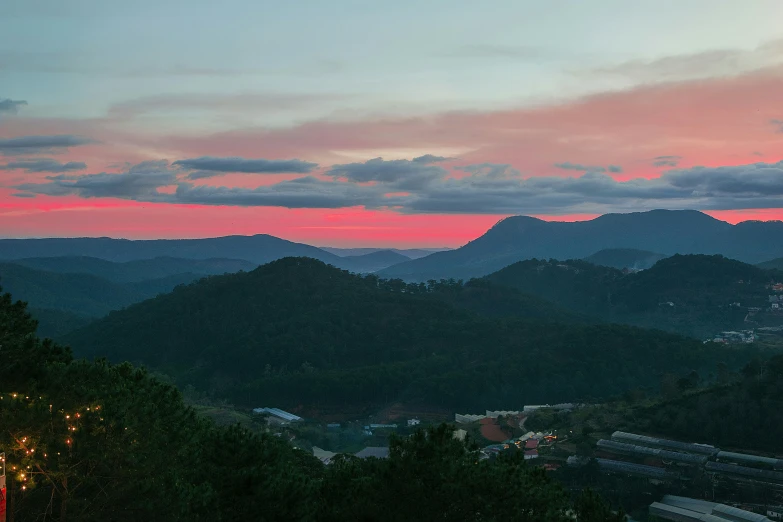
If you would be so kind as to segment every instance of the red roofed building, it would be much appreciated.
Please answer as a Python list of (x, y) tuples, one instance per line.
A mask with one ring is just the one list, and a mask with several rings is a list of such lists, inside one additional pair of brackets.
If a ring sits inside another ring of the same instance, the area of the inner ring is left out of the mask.
[(528, 439), (525, 443), (525, 449), (531, 450), (532, 449), (537, 449), (540, 442), (536, 439)]

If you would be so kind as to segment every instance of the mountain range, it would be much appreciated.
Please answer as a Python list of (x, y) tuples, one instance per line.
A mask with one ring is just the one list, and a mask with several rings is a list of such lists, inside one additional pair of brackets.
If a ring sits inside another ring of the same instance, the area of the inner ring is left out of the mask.
[(374, 250), (364, 253), (349, 255), (338, 255), (313, 246), (289, 241), (265, 234), (250, 236), (230, 236), (200, 239), (171, 239), (135, 240), (108, 238), (54, 238), (32, 239), (0, 239), (0, 260), (17, 260), (31, 258), (57, 257), (64, 258), (82, 258), (81, 263), (88, 263), (84, 258), (92, 258), (119, 263), (152, 259), (188, 259), (195, 260), (222, 259), (246, 262), (256, 266), (285, 257), (310, 257), (343, 269), (358, 272), (372, 272), (399, 262), (412, 259), (402, 253), (385, 250)]
[[(171, 376), (181, 386), (188, 385), (239, 404), (271, 403), (299, 411), (335, 407), (348, 416), (396, 402), (428, 408), (473, 408), (510, 406), (539, 401), (559, 401), (603, 397), (639, 386), (656, 386), (661, 372), (681, 373), (711, 367), (721, 359), (734, 365), (750, 353), (707, 346), (698, 341), (667, 333), (615, 325), (556, 322), (531, 317), (527, 305), (517, 311), (519, 316), (500, 319), (471, 311), (472, 306), (453, 306), (474, 296), (454, 286), (452, 298), (443, 299), (440, 285), (407, 285), (351, 274), (308, 258), (284, 258), (248, 272), (209, 277), (109, 315), (62, 338), (78, 355), (141, 363)], [(555, 314), (555, 306), (548, 304), (548, 313)]]
[(394, 265), (380, 271), (379, 276), (414, 281), (447, 278), (466, 279), (483, 276), (516, 262), (527, 259), (582, 259), (604, 249), (634, 249), (650, 251), (667, 256), (678, 254), (718, 254), (749, 263), (758, 263), (783, 256), (783, 221), (746, 221), (734, 225), (711, 217), (701, 212), (688, 210), (680, 211), (655, 210), (647, 212), (623, 214), (607, 214), (588, 221), (564, 222), (548, 222), (533, 217), (515, 216), (502, 220), (480, 237), (457, 249), (434, 253), (429, 256)]

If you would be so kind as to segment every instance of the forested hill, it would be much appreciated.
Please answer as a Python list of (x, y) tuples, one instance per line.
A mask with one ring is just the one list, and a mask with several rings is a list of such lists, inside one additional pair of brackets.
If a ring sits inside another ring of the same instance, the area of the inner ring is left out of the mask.
[(306, 258), (286, 258), (261, 267), (251, 272), (210, 277), (110, 315), (66, 337), (76, 354), (143, 363), (173, 376), (180, 385), (189, 384), (246, 405), (269, 404), (295, 409), (338, 405), (346, 414), (396, 401), (454, 409), (517, 407), (525, 403), (600, 398), (642, 385), (656, 386), (662, 372), (682, 373), (709, 367), (722, 360), (733, 366), (748, 356), (743, 352), (705, 346), (700, 342), (665, 333), (612, 325), (550, 324), (540, 320), (494, 319), (457, 308), (426, 287), (353, 275)]
[(583, 259), (593, 264), (621, 269), (629, 268), (627, 269), (640, 270), (650, 268), (658, 261), (666, 257), (665, 255), (647, 251), (635, 249), (605, 249), (597, 252)]
[[(92, 522), (170, 521), (278, 521), (336, 522), (346, 520), (400, 521), (465, 520), (480, 512), (489, 520), (517, 519), (532, 522), (619, 522), (625, 518), (594, 494), (572, 498), (542, 470), (526, 465), (521, 455), (478, 462), (475, 447), (453, 438), (453, 429), (444, 425), (423, 430), (407, 438), (391, 438), (389, 459), (335, 458), (329, 466), (269, 433), (258, 434), (243, 426), (218, 427), (185, 405), (177, 390), (126, 363), (118, 365), (73, 359), (66, 349), (35, 337), (35, 326), (22, 303), (0, 294), (0, 443), (5, 459), (4, 515), (11, 521), (42, 520)], [(501, 490), (510, 495), (499, 503), (496, 493)]]
[(634, 416), (634, 428), (643, 431), (681, 439), (706, 441), (725, 449), (752, 448), (759, 450), (783, 454), (781, 435), (783, 431), (783, 356), (778, 356), (766, 361), (754, 361), (743, 369), (739, 382), (723, 383), (694, 394), (689, 394), (646, 408), (638, 408)]
[[(700, 337), (709, 336), (723, 330), (750, 328), (780, 322), (780, 318), (763, 312), (748, 317), (748, 307), (768, 308), (768, 295), (774, 293), (769, 287), (771, 283), (783, 281), (783, 273), (770, 271), (719, 256), (691, 255), (676, 255), (661, 260), (648, 270), (627, 274), (618, 269), (593, 265), (584, 261), (530, 260), (516, 263), (486, 277), (492, 283), (511, 287), (549, 300), (571, 310), (593, 315), (604, 320), (657, 328)], [(746, 316), (754, 323), (745, 323)]]

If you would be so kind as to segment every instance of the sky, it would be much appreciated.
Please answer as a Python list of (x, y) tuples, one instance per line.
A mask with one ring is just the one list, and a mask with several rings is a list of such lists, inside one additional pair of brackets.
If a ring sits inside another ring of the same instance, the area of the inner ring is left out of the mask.
[(111, 2), (92, 0), (4, 0), (0, 17), (0, 237), (102, 236), (136, 238), (206, 237), (263, 233), (321, 246), (456, 247), (478, 236), (506, 215), (530, 215), (549, 220), (585, 220), (607, 212), (631, 212), (660, 208), (701, 210), (726, 221), (783, 219), (783, 25), (783, 3), (778, 0), (636, 0), (553, 1), (496, 0), (485, 5), (459, 0), (378, 1), (154, 0)]

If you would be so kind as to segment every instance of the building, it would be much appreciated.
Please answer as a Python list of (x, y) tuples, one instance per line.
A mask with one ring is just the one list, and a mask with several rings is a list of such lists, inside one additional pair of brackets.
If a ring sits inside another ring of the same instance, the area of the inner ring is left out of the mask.
[(257, 408), (253, 410), (254, 413), (267, 415), (267, 421), (270, 423), (281, 424), (286, 424), (303, 421), (302, 418), (290, 413), (277, 408), (269, 408), (266, 407), (262, 408)]
[(485, 415), (465, 414), (455, 414), (455, 423), (466, 424), (476, 422), (486, 417)]
[(528, 450), (535, 450), (538, 448), (539, 444), (539, 439), (530, 438), (525, 441), (525, 449)]
[(778, 484), (783, 484), (783, 472), (779, 471), (773, 471), (743, 466), (736, 464), (729, 464), (711, 461), (706, 463), (705, 468), (706, 471), (713, 474), (720, 474), (736, 476), (746, 480), (752, 480), (758, 482), (762, 482)]
[(486, 410), (486, 417), (491, 418), (497, 418), (500, 416), (513, 416), (518, 415), (523, 412), (516, 410)]
[(608, 440), (602, 439), (597, 442), (597, 449), (616, 454), (643, 458), (644, 457), (654, 457), (666, 461), (692, 465), (702, 465), (706, 462), (708, 457), (704, 455), (678, 452), (656, 448), (645, 447)]
[(597, 458), (596, 461), (602, 471), (661, 480), (673, 480), (679, 478), (679, 473), (670, 472), (665, 469), (651, 466), (637, 464), (621, 461)]
[(410, 427), (420, 425), (421, 421), (419, 419), (415, 418), (414, 419), (410, 419), (407, 421), (407, 425)]
[(388, 458), (389, 454), (389, 447), (367, 447), (362, 450), (356, 453), (355, 456), (362, 459), (369, 458), (377, 458), (384, 459)]
[(463, 441), (464, 441), (467, 435), (467, 431), (462, 429), (459, 429), (454, 432), (453, 437), (458, 440)]
[(619, 431), (615, 431), (611, 437), (613, 441), (636, 445), (670, 450), (688, 453), (692, 453), (711, 456), (718, 453), (719, 449), (711, 445), (692, 443), (686, 443), (678, 441), (657, 438)]
[(539, 455), (537, 450), (525, 450), (524, 455), (524, 459), (526, 460), (537, 459)]
[(654, 502), (649, 509), (649, 513), (661, 519), (682, 522), (698, 521), (713, 522), (769, 522), (768, 517), (727, 505), (689, 498), (671, 495), (667, 495), (659, 502)]
[(321, 461), (322, 463), (327, 465), (331, 463), (331, 459), (336, 455), (336, 453), (319, 448), (314, 446), (313, 449), (313, 455)]
[(716, 456), (718, 461), (730, 462), (741, 463), (739, 464), (763, 465), (777, 471), (783, 471), (783, 459), (771, 458), (747, 454), (724, 451), (720, 451)]

